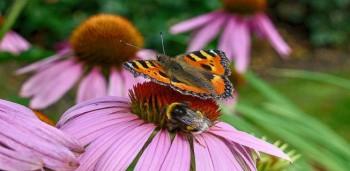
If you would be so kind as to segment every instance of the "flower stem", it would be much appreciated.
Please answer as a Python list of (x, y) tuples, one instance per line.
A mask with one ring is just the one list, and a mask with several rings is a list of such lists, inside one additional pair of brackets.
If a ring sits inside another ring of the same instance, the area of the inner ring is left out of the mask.
[(12, 5), (11, 8), (8, 13), (5, 19), (5, 21), (0, 30), (0, 41), (6, 33), (7, 33), (14, 23), (22, 10), (28, 1), (29, 0), (15, 0)]

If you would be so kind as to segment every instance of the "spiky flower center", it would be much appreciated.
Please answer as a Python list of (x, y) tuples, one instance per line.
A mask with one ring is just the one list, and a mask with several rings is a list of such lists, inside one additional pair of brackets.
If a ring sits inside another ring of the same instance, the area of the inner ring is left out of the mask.
[(202, 100), (199, 98), (187, 95), (184, 95), (174, 90), (168, 86), (164, 86), (157, 84), (153, 82), (147, 82), (134, 86), (133, 90), (129, 90), (129, 95), (132, 102), (132, 112), (136, 114), (143, 119), (149, 123), (153, 123), (159, 126), (159, 128), (168, 128), (167, 123), (165, 117), (166, 117), (163, 108), (175, 102), (180, 102), (178, 103), (186, 102), (190, 104), (189, 109), (200, 112), (214, 124), (218, 119), (221, 114), (219, 107), (216, 102), (210, 99)]
[(257, 12), (264, 11), (266, 7), (266, 0), (222, 0), (223, 8), (226, 11), (232, 13), (244, 15), (249, 15), (254, 14)]
[(137, 29), (126, 19), (120, 16), (103, 14), (93, 16), (78, 26), (73, 32), (70, 38), (70, 43), (74, 51), (76, 57), (80, 60), (87, 63), (107, 67), (112, 65), (120, 67), (122, 63), (133, 57), (135, 57), (137, 50), (136, 48), (120, 43), (120, 39), (124, 41), (139, 47), (143, 47), (143, 39), (141, 35)]

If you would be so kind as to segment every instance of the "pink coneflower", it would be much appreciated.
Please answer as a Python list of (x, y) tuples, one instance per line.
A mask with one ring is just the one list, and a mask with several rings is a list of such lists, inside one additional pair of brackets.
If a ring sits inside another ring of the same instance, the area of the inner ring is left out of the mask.
[[(15, 32), (14, 31), (10, 31), (6, 33), (0, 42), (0, 51), (3, 51), (8, 52), (14, 55), (17, 55), (24, 51), (28, 50), (30, 47), (30, 43), (25, 40), (25, 39)], [(0, 16), (0, 26), (3, 24), (4, 20), (4, 18)]]
[(222, 0), (223, 8), (219, 10), (190, 19), (177, 24), (171, 27), (170, 31), (175, 34), (195, 30), (195, 33), (192, 38), (187, 51), (192, 51), (202, 49), (209, 42), (222, 30), (223, 30), (221, 38), (220, 37), (218, 48), (224, 51), (230, 59), (234, 60), (238, 72), (245, 72), (249, 64), (251, 42), (250, 37), (251, 32), (255, 32), (258, 36), (265, 37), (282, 57), (288, 56), (291, 51), (290, 47), (285, 43), (268, 17), (264, 12), (266, 5), (266, 0)]
[(76, 155), (81, 154), (84, 150), (80, 143), (58, 129), (39, 120), (31, 110), (25, 107), (8, 101), (0, 100), (0, 170), (40, 170), (46, 168), (53, 170), (75, 170), (79, 165)]
[[(190, 170), (191, 162), (194, 170), (256, 170), (255, 160), (251, 154), (262, 152), (289, 160), (291, 159), (278, 148), (249, 134), (240, 131), (228, 124), (218, 120), (221, 113), (218, 109), (218, 105), (212, 100), (202, 100), (196, 97), (181, 94), (168, 87), (149, 82), (136, 85), (130, 92), (130, 99), (119, 97), (105, 97), (84, 102), (75, 106), (62, 115), (57, 127), (71, 135), (87, 146), (84, 153), (80, 157), (80, 167), (76, 170), (126, 170), (134, 160), (137, 160), (134, 170)], [(194, 111), (196, 118), (205, 121), (200, 132), (195, 125), (188, 125), (184, 128), (197, 133), (188, 132), (181, 129), (171, 129), (175, 122), (168, 119), (179, 117), (168, 113), (168, 107), (172, 104), (183, 102), (189, 103), (188, 110)]]
[(45, 108), (58, 100), (85, 74), (79, 85), (77, 95), (77, 103), (89, 99), (107, 95), (126, 96), (126, 90), (138, 81), (128, 72), (121, 69), (122, 63), (136, 56), (140, 58), (145, 56), (146, 50), (138, 51), (136, 48), (120, 43), (120, 40), (127, 42), (140, 47), (143, 46), (143, 38), (137, 29), (126, 19), (120, 16), (103, 14), (99, 14), (90, 18), (78, 26), (71, 35), (68, 47), (62, 49), (56, 54), (48, 58), (20, 69), (17, 73), (20, 74), (35, 70), (35, 75), (23, 84), (20, 94), (23, 97), (31, 97), (30, 108), (39, 109)]

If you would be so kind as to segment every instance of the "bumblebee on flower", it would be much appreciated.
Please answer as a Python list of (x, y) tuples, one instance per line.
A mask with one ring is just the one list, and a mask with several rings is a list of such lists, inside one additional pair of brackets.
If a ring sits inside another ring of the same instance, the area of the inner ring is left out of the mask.
[[(219, 120), (221, 113), (216, 102), (211, 99), (204, 100), (190, 95), (184, 95), (167, 86), (163, 86), (152, 82), (137, 84), (129, 93), (130, 98), (114, 97), (105, 97), (87, 101), (74, 106), (63, 115), (57, 125), (60, 129), (76, 138), (84, 145), (88, 145), (80, 158), (80, 165), (77, 170), (126, 170), (134, 160), (138, 160), (134, 170), (190, 170), (192, 161), (194, 161), (194, 170), (257, 170), (252, 152), (262, 152), (286, 159), (290, 161), (289, 157), (278, 148), (268, 143), (246, 133), (237, 130), (233, 127)], [(140, 159), (135, 157), (140, 154)]]

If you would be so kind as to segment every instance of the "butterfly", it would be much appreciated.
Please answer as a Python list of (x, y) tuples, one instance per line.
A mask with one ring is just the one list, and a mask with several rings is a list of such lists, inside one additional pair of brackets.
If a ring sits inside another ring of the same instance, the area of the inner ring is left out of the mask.
[(123, 64), (124, 68), (131, 72), (135, 77), (142, 76), (162, 85), (169, 86), (180, 93), (188, 95), (196, 96), (202, 99), (214, 98), (215, 99), (226, 99), (232, 97), (233, 86), (227, 77), (231, 74), (231, 72), (228, 66), (229, 61), (224, 52), (217, 50), (200, 50), (171, 57), (161, 54), (157, 55), (157, 60), (140, 60), (128, 61)]

